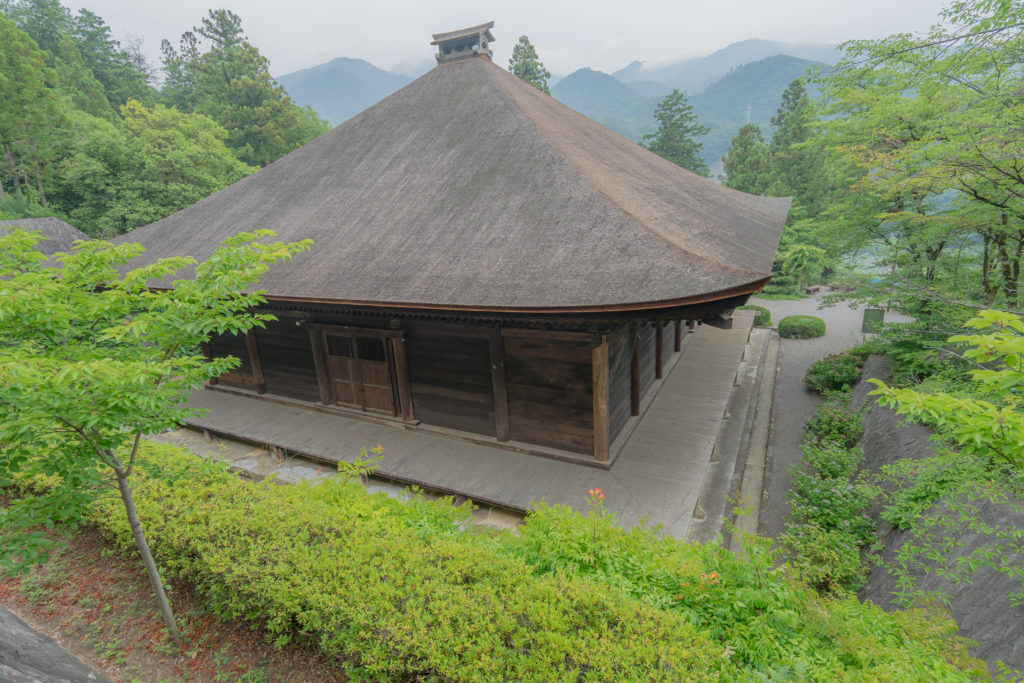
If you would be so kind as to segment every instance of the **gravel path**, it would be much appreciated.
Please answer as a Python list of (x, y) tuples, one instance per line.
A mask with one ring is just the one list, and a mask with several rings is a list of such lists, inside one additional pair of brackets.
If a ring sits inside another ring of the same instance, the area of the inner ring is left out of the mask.
[[(769, 310), (774, 325), (785, 316), (802, 314), (819, 316), (826, 322), (826, 335), (815, 339), (781, 339), (779, 365), (775, 388), (764, 485), (758, 532), (762, 536), (775, 537), (781, 532), (788, 513), (786, 494), (791, 484), (790, 468), (803, 462), (800, 446), (803, 440), (804, 425), (822, 401), (821, 396), (805, 388), (803, 378), (809, 366), (826, 355), (837, 353), (862, 343), (864, 337), (860, 331), (864, 308), (852, 309), (844, 303), (828, 308), (818, 309), (824, 293), (799, 300), (766, 300), (751, 299), (750, 303), (762, 306)], [(908, 317), (892, 312), (886, 312), (885, 322), (909, 321)]]

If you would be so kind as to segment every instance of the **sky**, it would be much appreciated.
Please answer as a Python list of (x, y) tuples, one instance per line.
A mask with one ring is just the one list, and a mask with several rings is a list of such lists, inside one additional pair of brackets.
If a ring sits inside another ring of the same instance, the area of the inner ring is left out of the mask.
[(73, 12), (84, 6), (106, 20), (115, 38), (140, 37), (153, 67), (159, 66), (159, 44), (164, 37), (176, 45), (181, 33), (191, 29), (211, 7), (230, 9), (241, 17), (246, 35), (270, 61), (275, 77), (341, 57), (361, 58), (388, 70), (423, 72), (432, 59), (431, 34), (495, 21), (494, 61), (506, 66), (518, 36), (528, 35), (549, 71), (564, 76), (584, 66), (611, 73), (636, 60), (664, 63), (687, 57), (706, 55), (732, 43), (750, 38), (831, 45), (852, 39), (882, 37), (895, 33), (926, 31), (935, 22), (944, 2), (940, 0), (527, 0), (491, 4), (466, 0), (359, 0), (105, 0), (63, 0)]

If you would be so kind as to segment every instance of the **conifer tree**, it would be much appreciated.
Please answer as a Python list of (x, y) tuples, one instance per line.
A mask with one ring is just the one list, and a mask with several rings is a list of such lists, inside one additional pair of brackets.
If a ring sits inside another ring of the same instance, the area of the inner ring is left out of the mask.
[(722, 158), (726, 175), (723, 181), (725, 186), (753, 194), (763, 195), (767, 193), (771, 182), (771, 159), (769, 149), (758, 126), (754, 124), (744, 124), (734, 137), (727, 154)]
[(550, 95), (550, 91), (547, 82), (551, 75), (539, 58), (535, 48), (525, 34), (519, 38), (518, 42), (513, 48), (512, 56), (509, 62), (509, 71), (519, 78), (529, 83), (543, 92)]
[(692, 106), (687, 103), (685, 95), (679, 89), (674, 91), (656, 106), (654, 117), (659, 123), (659, 128), (655, 133), (644, 135), (643, 140), (647, 149), (678, 165), (706, 178), (709, 174), (709, 169), (703, 157), (703, 143), (697, 139), (710, 132), (710, 128), (700, 124)]

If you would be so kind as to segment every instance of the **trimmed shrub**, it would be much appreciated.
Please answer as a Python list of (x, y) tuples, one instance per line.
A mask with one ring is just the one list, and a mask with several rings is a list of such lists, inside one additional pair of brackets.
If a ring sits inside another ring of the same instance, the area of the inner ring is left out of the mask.
[(795, 315), (785, 317), (779, 321), (777, 327), (779, 335), (784, 338), (814, 338), (823, 336), (826, 332), (825, 322), (820, 318), (815, 316), (799, 315)]
[[(825, 600), (775, 566), (769, 547), (751, 538), (743, 559), (719, 545), (689, 544), (643, 526), (624, 532), (597, 500), (586, 516), (564, 507), (539, 504), (516, 535), (474, 530), (468, 505), (452, 508), (450, 501), (394, 500), (338, 478), (286, 486), (245, 481), (229, 473), (224, 465), (205, 462), (170, 447), (147, 444), (140, 453), (135, 486), (140, 515), (163, 570), (191, 582), (209, 605), (227, 618), (244, 618), (262, 625), (279, 645), (299, 637), (346, 664), (350, 680), (539, 681), (644, 680), (782, 680), (796, 671), (811, 680), (898, 680), (905, 671), (927, 671), (944, 680), (967, 679), (980, 668), (954, 630), (933, 627), (942, 618), (914, 611), (891, 614), (848, 597)], [(133, 540), (114, 496), (98, 501), (94, 520), (128, 550)]]
[(830, 402), (818, 408), (806, 424), (806, 431), (815, 438), (818, 443), (834, 442), (845, 448), (851, 448), (856, 445), (863, 433), (864, 420), (860, 414), (848, 410), (836, 402)]
[(809, 367), (804, 379), (809, 388), (822, 394), (839, 391), (844, 391), (858, 382), (861, 377), (862, 360), (851, 354), (844, 353), (827, 356), (816, 362)]
[(751, 310), (755, 311), (754, 324), (756, 326), (768, 326), (771, 322), (771, 315), (769, 310), (765, 307), (754, 305), (745, 305), (737, 307), (737, 310)]

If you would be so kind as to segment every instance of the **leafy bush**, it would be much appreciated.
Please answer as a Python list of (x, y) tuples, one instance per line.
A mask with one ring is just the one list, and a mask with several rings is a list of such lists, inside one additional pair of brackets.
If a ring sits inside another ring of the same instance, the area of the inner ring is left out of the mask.
[(803, 521), (815, 523), (825, 529), (848, 533), (862, 546), (874, 541), (875, 524), (866, 514), (874, 499), (874, 490), (862, 482), (840, 478), (827, 478), (796, 470), (793, 477), (790, 498), (794, 517)]
[(805, 442), (801, 447), (807, 464), (822, 478), (838, 478), (849, 479), (855, 476), (863, 459), (863, 451), (858, 447), (848, 448), (832, 440), (827, 440), (819, 443)]
[[(767, 539), (749, 539), (744, 560), (721, 546), (689, 544), (643, 526), (624, 532), (599, 502), (585, 517), (563, 506), (538, 505), (516, 534), (475, 531), (467, 508), (413, 497), (408, 503), (367, 493), (357, 484), (337, 480), (288, 486), (242, 481), (218, 465), (175, 453), (171, 447), (147, 445), (141, 454), (137, 499), (152, 544), (165, 571), (191, 581), (221, 615), (258, 621), (281, 643), (302, 636), (348, 664), (352, 680), (775, 680), (795, 676), (822, 680), (897, 679), (907, 670), (930, 672), (948, 680), (963, 679), (980, 670), (946, 620), (918, 612), (887, 613), (847, 597), (824, 600), (775, 565)], [(113, 501), (103, 501), (94, 519), (127, 548), (133, 541), (121, 517), (106, 513)]]
[(847, 409), (837, 402), (830, 402), (818, 408), (806, 424), (806, 431), (820, 443), (831, 441), (839, 444), (845, 448), (851, 448), (856, 445), (862, 435), (864, 422), (861, 415)]
[(771, 322), (771, 315), (769, 310), (765, 307), (754, 305), (745, 305), (737, 307), (737, 310), (751, 310), (755, 311), (754, 324), (756, 326), (768, 326)]
[(858, 382), (861, 377), (862, 360), (852, 354), (842, 353), (827, 356), (811, 365), (805, 376), (805, 382), (809, 388), (822, 394), (829, 392), (844, 391)]
[(815, 316), (799, 315), (794, 315), (785, 317), (779, 321), (777, 327), (779, 335), (784, 338), (814, 338), (823, 336), (826, 332), (826, 327), (824, 321), (820, 318)]
[(840, 593), (845, 590), (856, 591), (862, 586), (867, 572), (861, 558), (861, 546), (847, 534), (838, 530), (825, 528), (814, 522), (787, 524), (785, 530), (780, 536), (780, 540), (789, 552), (790, 562), (799, 577), (817, 590), (826, 593)]

